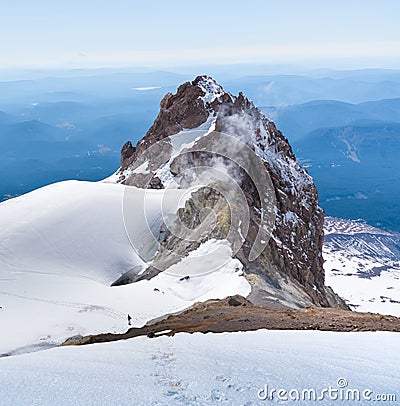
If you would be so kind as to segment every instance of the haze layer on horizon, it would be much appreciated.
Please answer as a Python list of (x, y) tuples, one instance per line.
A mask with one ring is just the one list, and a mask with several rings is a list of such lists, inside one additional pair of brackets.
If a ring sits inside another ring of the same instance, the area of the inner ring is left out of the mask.
[(398, 23), (400, 12), (400, 2), (396, 0), (338, 0), (334, 2), (306, 0), (283, 0), (279, 2), (252, 0), (248, 2), (225, 0), (217, 2), (206, 0), (196, 4), (180, 0), (136, 2), (125, 0), (115, 0), (111, 2), (88, 0), (84, 2), (76, 0), (54, 2), (49, 0), (23, 0), (4, 4), (0, 18), (0, 34), (2, 38), (0, 68), (90, 68), (102, 66), (146, 66), (156, 68), (199, 64), (240, 64), (247, 63), (270, 64), (305, 64), (311, 66), (343, 68), (365, 67), (400, 68), (400, 29)]

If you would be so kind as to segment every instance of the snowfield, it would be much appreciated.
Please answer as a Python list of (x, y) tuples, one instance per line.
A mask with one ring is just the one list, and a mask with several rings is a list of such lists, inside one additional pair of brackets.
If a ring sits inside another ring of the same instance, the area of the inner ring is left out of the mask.
[[(144, 271), (156, 249), (155, 240), (165, 215), (173, 216), (189, 194), (184, 190), (164, 190), (146, 191), (117, 184), (68, 181), (54, 184), (0, 204), (0, 380), (0, 404), (13, 405), (125, 405), (216, 404), (249, 405), (262, 403), (267, 391), (273, 403), (288, 403), (272, 391), (282, 389), (293, 394), (314, 390), (319, 396), (324, 389), (368, 391), (372, 402), (379, 395), (400, 399), (398, 381), (400, 374), (399, 333), (334, 333), (311, 331), (267, 331), (215, 334), (180, 334), (152, 339), (141, 337), (125, 341), (87, 346), (52, 348), (67, 338), (79, 334), (126, 331), (128, 312), (133, 318), (133, 325), (139, 326), (151, 319), (189, 307), (195, 302), (237, 294), (247, 296), (252, 288), (241, 273), (242, 263), (233, 257), (229, 244), (223, 240), (208, 240), (180, 261), (149, 281), (145, 280), (129, 285), (111, 287), (110, 284), (132, 268)], [(366, 231), (359, 232), (353, 224), (350, 244), (341, 224), (340, 236), (330, 228), (331, 240), (325, 247), (329, 281), (348, 301), (360, 297), (361, 310), (369, 310), (364, 304), (364, 280), (397, 286), (396, 273), (391, 273), (390, 283), (384, 276), (390, 273), (383, 268), (378, 276), (374, 274), (375, 264), (371, 259), (378, 246), (389, 246), (393, 236), (387, 235), (365, 240)], [(396, 265), (396, 251), (389, 249), (376, 262), (390, 259), (392, 268)], [(362, 275), (370, 271), (371, 278), (360, 278), (360, 260), (369, 262), (373, 267), (364, 266)], [(354, 264), (352, 275), (345, 274), (343, 264)], [(335, 260), (342, 264), (342, 274), (336, 276), (332, 269), (340, 269)], [(351, 296), (346, 296), (348, 280), (352, 281)], [(335, 400), (326, 398), (321, 404), (338, 404)], [(293, 404), (305, 404), (301, 400)]]
[(91, 279), (107, 284), (112, 283), (120, 274), (129, 269), (142, 264), (141, 260), (132, 248), (124, 228), (122, 206), (124, 187), (120, 185), (73, 181), (68, 181), (50, 185), (14, 199), (3, 202), (0, 206), (1, 236), (0, 260), (2, 265), (1, 274), (3, 279), (5, 273), (11, 276), (27, 273), (74, 276)]
[[(400, 374), (399, 333), (337, 333), (310, 331), (272, 331), (260, 330), (255, 332), (212, 334), (178, 334), (173, 337), (164, 337), (153, 339), (141, 337), (124, 341), (79, 347), (65, 347), (0, 359), (0, 399), (11, 405), (200, 405), (216, 404), (237, 405), (282, 404), (375, 404), (374, 400), (381, 396), (396, 400), (378, 403), (397, 405), (400, 398), (399, 378)], [(314, 390), (319, 398), (324, 389), (333, 388), (332, 396), (339, 396), (339, 400), (332, 400), (326, 392), (323, 401), (282, 401), (271, 390), (285, 390), (287, 399), (291, 396), (308, 396), (306, 391)], [(353, 396), (353, 393), (360, 393), (361, 401), (343, 402), (340, 397)], [(258, 399), (266, 396), (266, 384), (269, 394), (273, 396), (273, 402)]]
[[(106, 332), (121, 332), (127, 329), (127, 313), (132, 316), (134, 325), (142, 325), (149, 320), (167, 313), (183, 310), (195, 302), (237, 294), (247, 296), (250, 292), (250, 285), (237, 269), (241, 266), (240, 262), (231, 258), (231, 250), (225, 241), (211, 240), (180, 262), (150, 281), (146, 280), (129, 285), (110, 287), (111, 283), (132, 268), (145, 269), (148, 264), (142, 259), (154, 249), (154, 234), (158, 231), (163, 219), (162, 214), (174, 214), (185, 191), (177, 190), (168, 191), (169, 196), (165, 197), (163, 191), (146, 191), (117, 184), (68, 181), (51, 185), (0, 204), (0, 323), (2, 334), (0, 342), (0, 354), (25, 352), (56, 344), (73, 335)], [(191, 268), (190, 279), (180, 281), (185, 269), (189, 264)], [(122, 211), (123, 204), (132, 212), (124, 219)], [(128, 233), (125, 226), (134, 231)]]

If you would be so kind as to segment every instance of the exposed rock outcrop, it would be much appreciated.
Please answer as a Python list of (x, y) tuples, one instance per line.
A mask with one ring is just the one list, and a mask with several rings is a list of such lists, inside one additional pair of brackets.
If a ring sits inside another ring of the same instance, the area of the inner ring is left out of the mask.
[(143, 327), (134, 327), (123, 333), (89, 335), (84, 337), (78, 336), (72, 337), (65, 341), (61, 346), (76, 345), (81, 345), (122, 340), (142, 336), (153, 338), (163, 336), (172, 336), (177, 333), (215, 333), (245, 331), (252, 331), (260, 329), (279, 330), (313, 330), (347, 332), (374, 331), (385, 331), (400, 332), (400, 318), (369, 313), (361, 313), (328, 308), (312, 307), (300, 309), (275, 309), (256, 306), (241, 296), (234, 296), (219, 300), (210, 300), (202, 303), (198, 303), (183, 311), (174, 314), (170, 314), (148, 322)]
[[(318, 193), (311, 177), (297, 162), (288, 141), (272, 122), (268, 119), (241, 93), (236, 97), (227, 92), (210, 77), (200, 75), (192, 82), (187, 82), (179, 87), (176, 94), (168, 93), (161, 102), (158, 116), (144, 138), (134, 147), (128, 142), (123, 147), (118, 182), (144, 188), (183, 188), (192, 187), (193, 171), (187, 170), (196, 166), (196, 178), (208, 177), (210, 184), (197, 186), (179, 211), (179, 232), (166, 231), (162, 233), (161, 246), (147, 272), (149, 278), (156, 274), (155, 270), (163, 271), (209, 238), (226, 239), (231, 243), (233, 253), (243, 264), (246, 277), (252, 286), (252, 292), (248, 299), (256, 305), (270, 305), (278, 307), (303, 307), (311, 305), (347, 308), (343, 301), (325, 286), (322, 254), (324, 213), (318, 205)], [(233, 139), (246, 145), (261, 163), (261, 167), (248, 169), (242, 165), (245, 148), (237, 147), (239, 163), (228, 153), (218, 155), (215, 151), (229, 151)], [(220, 179), (213, 179), (207, 169), (225, 167), (230, 179), (226, 187)], [(251, 258), (254, 244), (264, 244), (261, 254), (255, 258)], [(268, 179), (261, 194), (257, 182), (262, 176), (264, 171)], [(229, 197), (236, 184), (240, 190), (241, 198)], [(236, 213), (248, 212), (246, 228), (242, 223), (242, 216)], [(269, 211), (266, 215), (265, 203)], [(202, 229), (209, 231), (201, 234)]]

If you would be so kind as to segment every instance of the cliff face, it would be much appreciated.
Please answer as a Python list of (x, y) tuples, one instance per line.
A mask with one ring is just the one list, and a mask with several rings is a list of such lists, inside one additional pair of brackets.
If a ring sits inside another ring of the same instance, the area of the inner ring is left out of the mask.
[(145, 136), (134, 148), (129, 141), (121, 150), (121, 167), (118, 174), (118, 182), (143, 188), (168, 188), (187, 189), (191, 191), (178, 213), (178, 217), (159, 232), (160, 248), (153, 260), (153, 264), (142, 277), (149, 278), (158, 272), (163, 271), (209, 238), (229, 240), (233, 254), (243, 265), (243, 270), (253, 289), (248, 299), (255, 304), (294, 307), (301, 307), (313, 304), (322, 306), (347, 307), (325, 284), (322, 253), (324, 213), (318, 205), (318, 193), (312, 179), (298, 164), (287, 139), (241, 92), (236, 98), (227, 92), (211, 78), (202, 76), (180, 86), (175, 94), (168, 93), (161, 102), (159, 115)]

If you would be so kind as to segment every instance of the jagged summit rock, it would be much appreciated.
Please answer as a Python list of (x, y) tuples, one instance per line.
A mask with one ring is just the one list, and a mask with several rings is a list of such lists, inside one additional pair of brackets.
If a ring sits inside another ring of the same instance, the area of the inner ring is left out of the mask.
[[(184, 171), (193, 166), (217, 167), (222, 159), (215, 159), (207, 150), (213, 133), (226, 134), (247, 145), (259, 159), (270, 180), (274, 206), (274, 223), (268, 232), (268, 240), (260, 256), (253, 260), (248, 259), (258, 232), (263, 226), (263, 196), (259, 196), (254, 177), (234, 165), (229, 165), (229, 174), (239, 186), (246, 201), (249, 213), (247, 230), (242, 227), (240, 216), (233, 216), (227, 208), (241, 205), (237, 200), (231, 206), (222, 192), (215, 191), (211, 185), (194, 190), (179, 212), (180, 220), (188, 230), (185, 235), (163, 232), (160, 242), (165, 251), (159, 250), (152, 262), (162, 271), (209, 239), (227, 239), (233, 247), (240, 237), (242, 246), (235, 254), (242, 264), (247, 279), (252, 286), (252, 292), (248, 298), (255, 304), (291, 307), (302, 307), (315, 304), (321, 306), (346, 307), (343, 301), (325, 286), (322, 254), (324, 213), (318, 205), (318, 192), (311, 177), (297, 162), (288, 141), (270, 120), (248, 99), (241, 93), (235, 96), (226, 91), (209, 76), (198, 76), (194, 81), (181, 84), (175, 94), (169, 93), (161, 100), (159, 114), (143, 139), (134, 148), (129, 141), (123, 146), (121, 156), (121, 167), (117, 173), (118, 182), (142, 188), (185, 188), (190, 176)], [(190, 238), (190, 231), (199, 227), (205, 208), (214, 212), (212, 232), (198, 239)], [(141, 277), (151, 277), (157, 273), (151, 266)], [(226, 231), (230, 227), (238, 231), (229, 237)], [(224, 137), (220, 136), (218, 143), (224, 142)], [(227, 168), (225, 157), (221, 162)], [(171, 257), (171, 252), (177, 255)]]
[(137, 146), (137, 150), (132, 154), (129, 148), (130, 140), (125, 144), (121, 152), (123, 163), (121, 169), (123, 170), (127, 168), (141, 152), (148, 148), (152, 144), (178, 132), (185, 129), (192, 129), (200, 126), (206, 122), (209, 117), (212, 108), (211, 104), (215, 105), (223, 95), (226, 95), (222, 88), (212, 78), (205, 76), (199, 76), (192, 82), (188, 82), (181, 85), (175, 94), (167, 93), (160, 103), (160, 111), (154, 123)]

